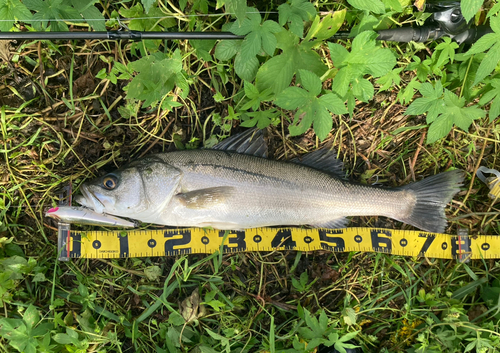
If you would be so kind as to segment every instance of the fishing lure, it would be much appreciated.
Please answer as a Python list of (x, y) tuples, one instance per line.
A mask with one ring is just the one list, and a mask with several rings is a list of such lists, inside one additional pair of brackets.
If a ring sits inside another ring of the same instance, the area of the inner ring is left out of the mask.
[(84, 207), (66, 206), (53, 207), (46, 212), (46, 216), (66, 223), (74, 223), (86, 225), (95, 225), (117, 227), (135, 227), (136, 223), (114, 216), (102, 213), (98, 213), (90, 209)]

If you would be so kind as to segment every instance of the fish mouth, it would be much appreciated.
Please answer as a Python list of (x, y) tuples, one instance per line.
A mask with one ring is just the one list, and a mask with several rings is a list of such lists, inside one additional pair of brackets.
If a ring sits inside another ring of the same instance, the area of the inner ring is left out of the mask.
[(82, 185), (80, 189), (82, 193), (83, 196), (77, 196), (74, 200), (83, 206), (84, 206), (94, 210), (95, 212), (102, 213), (104, 212), (105, 206), (100, 200), (98, 196), (87, 187), (89, 186), (83, 185)]

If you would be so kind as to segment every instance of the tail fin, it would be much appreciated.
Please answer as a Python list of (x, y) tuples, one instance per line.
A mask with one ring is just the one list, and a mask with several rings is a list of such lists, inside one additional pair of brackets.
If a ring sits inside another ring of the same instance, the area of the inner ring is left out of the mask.
[(446, 206), (460, 189), (465, 174), (460, 169), (447, 172), (441, 173), (427, 178), (421, 181), (400, 187), (399, 190), (405, 190), (412, 191), (416, 197), (416, 203), (410, 216), (404, 219), (399, 219), (401, 221), (427, 231), (435, 233), (443, 233), (447, 225), (447, 221), (444, 210)]

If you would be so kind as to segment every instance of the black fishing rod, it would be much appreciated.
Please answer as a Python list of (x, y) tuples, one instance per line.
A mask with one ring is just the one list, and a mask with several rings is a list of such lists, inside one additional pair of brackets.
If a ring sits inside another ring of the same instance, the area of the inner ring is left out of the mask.
[[(460, 44), (465, 43), (472, 44), (485, 34), (493, 32), (489, 26), (470, 27), (461, 12), (459, 1), (444, 0), (426, 3), (426, 11), (432, 14), (424, 26), (404, 27), (378, 31), (377, 40), (400, 42), (424, 42), (437, 39), (447, 35)], [(227, 32), (156, 32), (128, 30), (125, 25), (125, 30), (102, 31), (92, 32), (0, 32), (0, 40), (90, 40), (94, 39), (101, 40), (130, 40), (134, 41), (149, 40), (241, 40), (246, 37)], [(327, 40), (331, 41), (350, 38), (350, 31), (340, 31)]]
[(240, 39), (244, 39), (246, 36), (241, 36), (228, 32), (156, 32), (128, 30), (119, 30), (117, 31), (76, 32), (0, 32), (0, 40), (130, 40), (134, 41), (147, 40), (198, 40), (202, 39), (211, 40)]

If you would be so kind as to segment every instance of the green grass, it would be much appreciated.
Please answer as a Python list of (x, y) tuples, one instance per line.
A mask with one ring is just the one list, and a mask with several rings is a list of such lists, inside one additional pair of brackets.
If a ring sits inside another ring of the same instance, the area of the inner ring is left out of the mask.
[[(332, 18), (318, 29), (312, 48), (282, 48), (279, 36), (273, 53), (265, 42), (254, 56), (261, 67), (273, 67), (283, 50), (297, 50), (296, 71), (301, 70), (300, 54), (316, 63), (316, 71), (291, 79), (291, 85), (307, 89), (307, 103), (294, 105), (275, 97), (289, 98), (288, 84), (257, 80), (267, 71), (247, 72), (235, 58), (243, 48), (240, 43), (224, 44), (235, 54), (224, 56), (218, 44), (194, 42), (31, 41), (10, 44), (10, 49), (2, 51), (0, 178), (0, 350), (28, 352), (280, 352), (313, 351), (318, 344), (329, 344), (341, 351), (348, 343), (360, 346), (363, 352), (500, 352), (499, 320), (500, 266), (496, 260), (476, 260), (471, 263), (370, 253), (289, 252), (190, 255), (175, 257), (57, 262), (56, 223), (44, 217), (44, 210), (58, 203), (58, 190), (71, 181), (76, 189), (81, 183), (150, 153), (208, 146), (243, 129), (239, 125), (269, 126), (269, 140), (275, 158), (284, 159), (333, 143), (352, 180), (397, 187), (450, 168), (466, 170), (466, 184), (446, 210), (450, 222), (446, 233), (455, 234), (460, 226), (468, 229), (470, 234), (500, 235), (499, 206), (487, 196), (488, 188), (473, 176), (480, 165), (499, 169), (500, 128), (486, 98), (493, 94), (499, 72), (492, 69), (482, 83), (473, 83), (485, 55), (481, 52), (467, 57), (468, 48), (439, 44), (446, 43), (406, 44), (385, 43), (369, 49), (385, 58), (392, 54), (397, 62), (386, 71), (363, 66), (363, 89), (350, 96), (353, 87), (334, 84), (336, 75), (348, 66), (351, 56), (333, 58), (325, 40), (328, 25), (337, 25)], [(173, 2), (97, 2), (95, 9), (108, 19), (117, 11), (124, 17), (151, 17), (126, 22), (131, 29), (188, 30), (217, 30), (237, 20), (222, 12), (235, 12), (240, 1), (226, 1), (226, 5), (216, 11), (214, 4), (196, 0), (174, 6)], [(467, 126), (453, 126), (429, 145), (429, 121), (422, 111), (404, 115), (410, 105), (421, 98), (422, 83), (438, 83), (482, 113)], [(364, 20), (375, 19), (381, 27), (396, 23), (413, 23), (420, 16), (408, 7), (382, 13), (355, 11), (355, 1), (337, 3), (322, 1), (313, 4), (323, 22), (329, 11), (347, 9), (341, 29), (346, 30)], [(350, 114), (333, 115), (331, 131), (316, 119), (299, 134), (294, 108), (306, 110), (325, 95), (335, 95)], [(381, 217), (356, 217), (349, 225), (409, 229), (407, 225)], [(262, 11), (277, 11), (277, 5), (258, 2), (250, 4)], [(337, 42), (351, 55), (356, 51), (351, 40)], [(153, 83), (159, 85), (144, 98), (139, 88)], [(162, 76), (150, 71), (145, 58), (158, 57), (153, 66)], [(279, 14), (262, 14), (262, 21), (279, 21)], [(193, 16), (204, 12), (204, 5), (219, 17)], [(479, 11), (482, 16), (496, 8), (492, 2)], [(315, 19), (304, 16), (305, 35)], [(300, 30), (288, 23), (283, 36)], [(85, 29), (85, 25), (75, 21), (71, 30)], [(146, 15), (141, 4), (153, 6)], [(310, 76), (310, 88), (301, 82)], [(381, 89), (389, 78), (395, 83)], [(322, 92), (317, 91), (318, 78), (322, 84)]]

